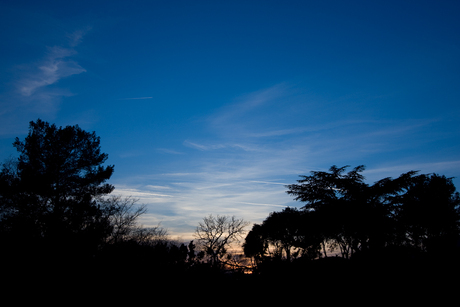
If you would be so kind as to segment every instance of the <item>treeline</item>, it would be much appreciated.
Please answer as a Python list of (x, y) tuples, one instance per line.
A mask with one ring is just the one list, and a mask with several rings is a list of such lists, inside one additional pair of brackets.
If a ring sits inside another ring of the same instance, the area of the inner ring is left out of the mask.
[(138, 225), (139, 217), (146, 212), (145, 206), (136, 204), (136, 199), (111, 195), (115, 187), (107, 183), (114, 170), (114, 165), (104, 165), (108, 155), (100, 151), (100, 137), (83, 130), (78, 126), (57, 127), (41, 120), (30, 122), (29, 133), (24, 140), (15, 139), (14, 145), (20, 156), (16, 159), (10, 159), (3, 164), (0, 174), (0, 263), (11, 269), (12, 276), (51, 274), (65, 275), (69, 277), (74, 275), (99, 276), (121, 276), (141, 274), (153, 274), (167, 276), (197, 271), (206, 272), (210, 270), (206, 258), (206, 253), (197, 248), (193, 241), (187, 244), (170, 239), (166, 229), (159, 226), (147, 228)]
[(308, 176), (302, 176), (298, 183), (287, 186), (287, 193), (303, 204), (300, 209), (288, 207), (281, 211), (272, 213), (260, 224), (255, 224), (247, 235), (243, 246), (245, 255), (252, 258), (257, 271), (262, 272), (268, 268), (273, 268), (273, 263), (315, 260), (324, 260), (333, 257), (338, 264), (337, 258), (351, 260), (373, 266), (406, 265), (444, 263), (456, 264), (460, 258), (460, 198), (451, 178), (436, 174), (419, 174), (415, 171), (407, 172), (394, 179), (384, 178), (370, 185), (364, 182), (363, 165), (346, 172), (347, 166), (341, 167), (332, 166), (328, 172), (314, 171)]
[[(138, 224), (139, 217), (146, 212), (145, 206), (136, 204), (136, 199), (110, 195), (115, 188), (107, 183), (114, 171), (114, 165), (104, 165), (108, 155), (100, 151), (100, 137), (83, 130), (78, 126), (57, 127), (41, 120), (30, 123), (29, 132), (23, 142), (17, 138), (13, 144), (20, 156), (4, 163), (0, 175), (0, 233), (1, 263), (22, 272), (54, 272), (68, 276), (83, 276), (108, 280), (146, 275), (185, 281), (189, 287), (193, 280), (211, 281), (231, 278), (225, 271), (232, 270), (232, 281), (247, 279), (247, 273), (252, 273), (253, 279), (281, 269), (298, 273), (307, 268), (311, 272), (327, 263), (329, 268), (335, 268), (338, 260), (378, 264), (399, 261), (418, 261), (424, 259), (459, 259), (460, 199), (450, 178), (436, 174), (420, 175), (413, 171), (403, 174), (397, 178), (385, 178), (371, 185), (364, 182), (362, 165), (347, 172), (347, 167), (333, 167), (327, 172), (314, 172), (288, 187), (286, 192), (304, 205), (299, 209), (288, 207), (281, 211), (272, 213), (260, 224), (255, 224), (246, 236), (247, 221), (233, 217), (208, 215), (196, 228), (195, 240), (187, 243), (172, 241), (163, 227), (145, 228)], [(230, 253), (232, 245), (242, 245), (244, 256)]]

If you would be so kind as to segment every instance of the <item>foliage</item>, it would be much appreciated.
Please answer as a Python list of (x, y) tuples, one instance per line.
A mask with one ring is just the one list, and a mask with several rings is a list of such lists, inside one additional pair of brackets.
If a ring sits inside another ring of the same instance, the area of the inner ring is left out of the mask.
[[(327, 247), (332, 251), (338, 250), (344, 259), (357, 254), (370, 254), (387, 249), (400, 249), (436, 252), (455, 249), (460, 235), (460, 198), (450, 178), (435, 174), (418, 176), (416, 171), (405, 172), (396, 178), (384, 178), (370, 185), (364, 182), (364, 166), (359, 166), (346, 173), (347, 166), (341, 167), (332, 166), (328, 172), (315, 171), (299, 180), (297, 184), (288, 185), (287, 193), (304, 203), (302, 210), (287, 208), (280, 212), (272, 212), (260, 226), (256, 224), (248, 234), (243, 246), (245, 254), (259, 262), (267, 256), (280, 257), (283, 250), (285, 259), (291, 261), (291, 250), (311, 258), (319, 255), (319, 245), (322, 250), (322, 256), (327, 257)], [(275, 253), (270, 253), (270, 246), (274, 249)]]
[(264, 220), (262, 224), (254, 224), (252, 229), (246, 237), (243, 246), (243, 251), (247, 257), (253, 257), (256, 263), (260, 263), (265, 257), (272, 257), (281, 259), (284, 256), (287, 261), (290, 261), (292, 256), (295, 258), (300, 255), (306, 257), (317, 258), (320, 247), (320, 242), (319, 237), (314, 237), (312, 230), (314, 229), (311, 224), (315, 221), (312, 218), (312, 213), (301, 211), (295, 208), (288, 207), (279, 212), (273, 212)]
[(455, 240), (459, 234), (460, 224), (460, 197), (458, 192), (456, 192), (451, 178), (447, 178), (436, 174), (430, 175), (421, 175), (414, 178), (406, 193), (400, 196), (395, 203), (396, 207), (396, 217), (400, 225), (403, 225), (402, 230), (404, 237), (404, 242), (408, 245), (418, 248), (424, 251), (428, 250), (439, 251), (447, 249), (451, 249), (452, 245), (449, 247), (444, 245), (449, 241)]
[(58, 128), (39, 119), (35, 122), (30, 122), (29, 135), (21, 142), (17, 137), (13, 144), (19, 153), (18, 161), (3, 166), (0, 178), (1, 210), (1, 235), (4, 243), (7, 241), (19, 244), (37, 244), (63, 250), (71, 249), (70, 253), (94, 250), (107, 236), (111, 231), (111, 224), (97, 204), (94, 198), (111, 193), (114, 187), (106, 182), (113, 173), (113, 166), (103, 166), (108, 156), (100, 151), (100, 139), (95, 134), (84, 131), (78, 125)]
[(245, 256), (253, 258), (258, 264), (263, 260), (267, 253), (268, 247), (268, 243), (265, 237), (264, 230), (260, 224), (254, 224), (252, 228), (247, 235), (243, 244), (243, 251)]
[(332, 166), (328, 172), (313, 171), (310, 176), (300, 176), (304, 179), (298, 180), (299, 184), (288, 185), (288, 194), (295, 196), (295, 200), (299, 200), (306, 203), (302, 208), (307, 211), (314, 211), (322, 222), (321, 231), (323, 235), (323, 245), (327, 243), (332, 247), (338, 247), (343, 257), (348, 258), (354, 253), (376, 247), (383, 247), (394, 242), (396, 233), (394, 228), (395, 200), (408, 189), (417, 172), (411, 171), (403, 174), (396, 179), (385, 178), (372, 185), (364, 183), (364, 177), (361, 173), (365, 168), (361, 165), (346, 173), (347, 166), (341, 167)]

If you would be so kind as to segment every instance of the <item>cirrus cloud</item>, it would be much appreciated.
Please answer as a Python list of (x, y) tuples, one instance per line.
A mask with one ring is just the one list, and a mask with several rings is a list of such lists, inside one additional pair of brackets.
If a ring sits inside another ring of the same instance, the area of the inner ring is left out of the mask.
[(63, 97), (67, 97), (75, 95), (69, 90), (56, 85), (60, 80), (86, 72), (86, 69), (81, 66), (75, 59), (77, 52), (75, 47), (82, 42), (83, 37), (90, 28), (83, 30), (79, 30), (72, 33), (67, 36), (69, 41), (59, 46), (51, 46), (47, 47), (47, 51), (40, 60), (27, 64), (14, 65), (12, 69), (16, 75), (15, 80), (7, 85), (9, 88), (0, 95), (0, 104), (2, 111), (0, 114), (0, 135), (16, 134), (23, 130), (18, 128), (33, 118), (46, 116), (54, 116)]

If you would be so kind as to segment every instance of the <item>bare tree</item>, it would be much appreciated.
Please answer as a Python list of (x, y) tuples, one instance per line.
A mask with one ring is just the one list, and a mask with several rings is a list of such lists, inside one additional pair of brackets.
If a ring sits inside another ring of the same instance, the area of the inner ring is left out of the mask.
[(111, 234), (108, 239), (108, 243), (116, 243), (127, 239), (133, 236), (138, 236), (139, 231), (139, 227), (137, 224), (137, 219), (146, 212), (146, 205), (136, 205), (138, 199), (132, 198), (131, 196), (125, 197), (114, 195), (110, 196), (105, 198), (99, 198), (98, 203), (103, 211), (106, 215), (113, 229)]
[(216, 217), (210, 215), (203, 218), (203, 220), (196, 229), (195, 236), (200, 244), (204, 249), (206, 253), (210, 256), (212, 264), (216, 264), (220, 263), (222, 257), (226, 254), (228, 249), (232, 244), (240, 241), (245, 233), (245, 228), (250, 223), (242, 219), (238, 219), (234, 216), (230, 217), (217, 215)]
[(156, 245), (160, 243), (165, 244), (169, 244), (174, 243), (168, 238), (168, 234), (167, 230), (159, 225), (155, 227), (138, 227), (133, 229), (129, 235), (129, 239), (134, 241), (141, 245), (145, 245), (152, 246)]

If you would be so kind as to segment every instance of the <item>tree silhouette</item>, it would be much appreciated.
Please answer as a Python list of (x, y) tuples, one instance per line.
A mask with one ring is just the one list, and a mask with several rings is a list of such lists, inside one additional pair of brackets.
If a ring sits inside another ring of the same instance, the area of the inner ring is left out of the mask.
[(451, 178), (434, 174), (430, 175), (421, 175), (414, 178), (406, 193), (401, 196), (398, 200), (397, 218), (406, 236), (405, 238), (407, 244), (418, 248), (424, 251), (427, 250), (438, 252), (448, 250), (455, 246), (460, 227), (460, 197), (458, 192), (456, 192)]
[(188, 252), (187, 254), (189, 263), (192, 264), (196, 263), (195, 262), (196, 257), (195, 250), (196, 246), (193, 242), (193, 240), (189, 242), (188, 247)]
[(255, 260), (255, 265), (259, 264), (263, 260), (267, 253), (268, 247), (268, 242), (266, 239), (266, 235), (264, 232), (264, 228), (259, 224), (254, 224), (252, 228), (248, 233), (243, 244), (243, 251), (246, 257), (249, 257)]
[(106, 217), (109, 221), (112, 228), (112, 231), (110, 235), (107, 239), (107, 243), (112, 244), (116, 244), (123, 241), (127, 241), (135, 239), (142, 241), (137, 237), (142, 227), (136, 224), (138, 219), (141, 215), (146, 213), (146, 205), (135, 206), (138, 200), (131, 197), (122, 197), (118, 195), (111, 195), (108, 197), (98, 197), (97, 202)]
[(332, 247), (338, 247), (343, 257), (348, 258), (354, 253), (380, 249), (390, 246), (411, 246), (424, 250), (427, 243), (449, 237), (455, 241), (459, 234), (459, 194), (455, 192), (451, 179), (437, 175), (417, 175), (416, 171), (405, 172), (395, 179), (389, 178), (384, 178), (371, 185), (364, 183), (364, 177), (360, 174), (365, 168), (361, 165), (346, 173), (346, 166), (340, 168), (333, 166), (326, 172), (311, 172), (311, 176), (300, 176), (304, 179), (298, 180), (299, 184), (288, 185), (288, 194), (295, 196), (295, 200), (306, 202), (302, 209), (316, 214), (316, 220), (321, 221), (318, 232), (323, 235), (323, 244), (327, 243)]
[(262, 261), (264, 257), (269, 256), (280, 259), (284, 256), (288, 263), (293, 255), (297, 256), (301, 255), (305, 257), (316, 258), (319, 253), (321, 239), (320, 235), (316, 232), (318, 224), (313, 218), (313, 214), (310, 212), (299, 211), (298, 209), (288, 207), (279, 212), (271, 212), (267, 218), (260, 224), (255, 224), (246, 237), (243, 246), (243, 251), (247, 257), (252, 257), (258, 264)]
[(203, 222), (200, 222), (195, 232), (195, 236), (204, 249), (207, 255), (209, 255), (213, 265), (219, 265), (222, 257), (226, 254), (229, 247), (234, 243), (239, 241), (245, 233), (245, 228), (249, 223), (241, 219), (239, 219), (234, 216), (230, 217), (217, 215), (216, 217), (210, 215), (203, 218)]
[(284, 253), (288, 262), (291, 258), (291, 252), (293, 248), (298, 248), (302, 245), (303, 235), (301, 225), (301, 213), (296, 210), (297, 209), (287, 207), (280, 212), (273, 212), (266, 218), (262, 224), (264, 230), (265, 238), (269, 245), (275, 246), (276, 253), (280, 256)]
[(385, 178), (371, 185), (366, 184), (361, 173), (366, 168), (362, 164), (345, 173), (347, 166), (341, 167), (332, 166), (328, 172), (313, 171), (310, 176), (300, 176), (304, 179), (298, 180), (299, 184), (288, 185), (288, 194), (295, 196), (295, 200), (299, 200), (306, 203), (302, 208), (307, 211), (315, 212), (317, 219), (321, 221), (320, 231), (323, 235), (323, 247), (327, 244), (333, 248), (337, 246), (344, 258), (349, 258), (353, 253), (371, 248), (379, 248), (397, 242), (394, 216), (396, 208), (395, 200), (408, 189), (416, 173), (412, 171), (403, 174), (396, 179)]
[(360, 173), (364, 170), (364, 166), (360, 165), (345, 174), (346, 166), (340, 168), (333, 166), (326, 172), (313, 171), (310, 176), (300, 176), (304, 179), (298, 180), (299, 184), (288, 185), (288, 194), (296, 196), (295, 199), (306, 203), (302, 208), (308, 212), (315, 212), (321, 223), (319, 232), (323, 234), (323, 245), (329, 244), (339, 247), (343, 256), (348, 258), (350, 254), (358, 249), (360, 244), (366, 240), (362, 232), (359, 221), (365, 216), (366, 202), (366, 191), (367, 186), (364, 182), (364, 178)]
[(67, 252), (66, 255), (83, 253), (96, 249), (111, 231), (110, 223), (94, 199), (112, 192), (113, 186), (105, 183), (112, 175), (114, 167), (103, 165), (108, 155), (100, 151), (100, 139), (94, 132), (90, 133), (83, 130), (78, 126), (57, 127), (39, 119), (35, 122), (30, 122), (29, 133), (23, 142), (17, 138), (13, 144), (20, 154), (13, 171), (11, 167), (4, 166), (0, 177), (2, 240), (24, 244), (38, 244), (52, 249), (56, 252)]

